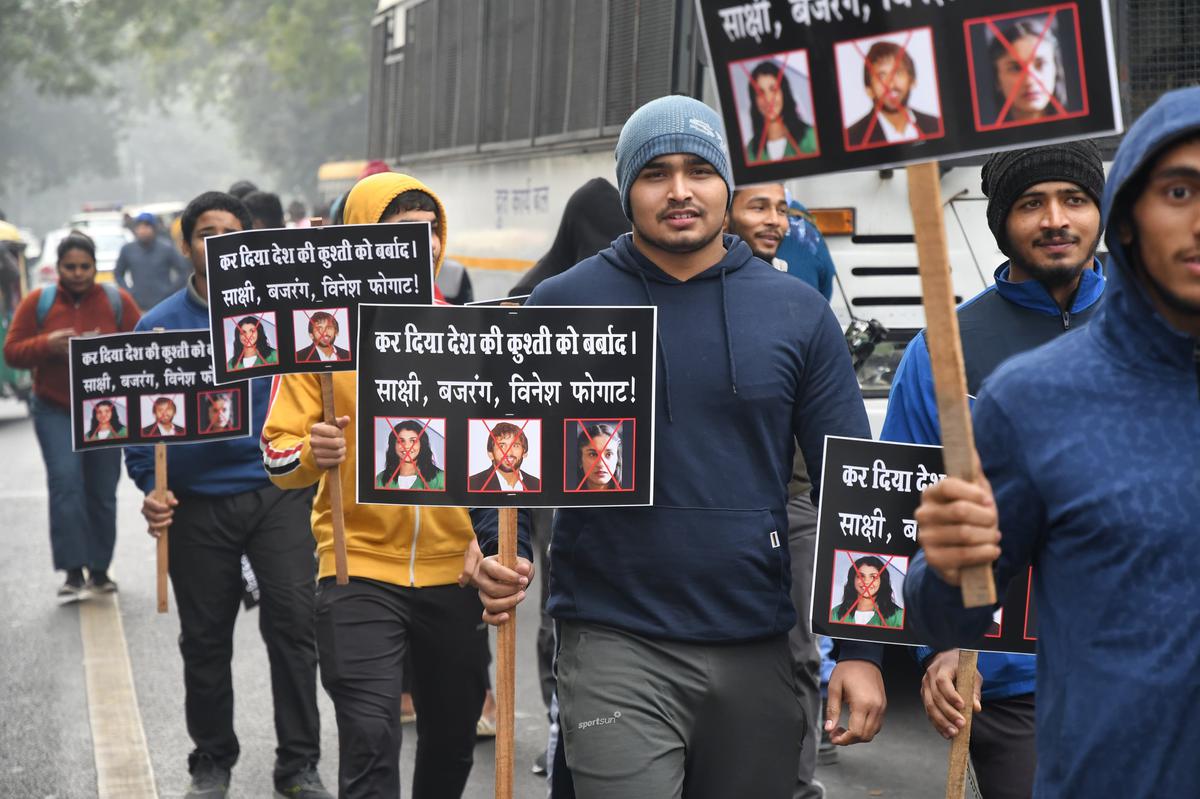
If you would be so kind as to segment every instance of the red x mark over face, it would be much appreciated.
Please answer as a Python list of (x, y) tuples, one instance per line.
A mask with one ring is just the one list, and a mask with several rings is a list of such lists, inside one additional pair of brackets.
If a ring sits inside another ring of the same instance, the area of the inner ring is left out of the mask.
[[(768, 134), (773, 123), (781, 119), (785, 99), (783, 95), (784, 87), (783, 78), (788, 56), (785, 54), (783, 63), (774, 75), (764, 75), (756, 79), (742, 62), (740, 66), (755, 94), (755, 102), (764, 119), (763, 131), (754, 151), (756, 161), (762, 159), (766, 150)], [(799, 154), (800, 148), (785, 123), (783, 127), (786, 138), (794, 153)], [(774, 85), (769, 92), (758, 82), (764, 78), (773, 79)]]
[(1056, 12), (1051, 11), (1041, 23), (1041, 31), (1037, 37), (1023, 36), (1011, 43), (991, 19), (987, 21), (988, 28), (1005, 49), (1005, 54), (996, 61), (997, 81), (1006, 99), (994, 123), (1003, 122), (1014, 107), (1019, 118), (1029, 118), (1043, 115), (1048, 105), (1053, 105), (1058, 114), (1067, 114), (1066, 109), (1053, 91), (1059, 76), (1057, 62), (1053, 52), (1047, 52), (1042, 46)]
[[(487, 421), (483, 422), (493, 446), (492, 454), (493, 464), (491, 472), (484, 484), (485, 490), (495, 478), (497, 487), (502, 488), (501, 478), (499, 474), (499, 468), (502, 463), (509, 458), (513, 449), (521, 444), (522, 435), (530, 420), (523, 420), (520, 429), (509, 438), (508, 446), (503, 445), (498, 437), (494, 433), (492, 428), (487, 426)], [(521, 488), (525, 488), (519, 461), (524, 459), (520, 459), (513, 463), (513, 471)], [(499, 458), (494, 454), (499, 451)]]
[[(884, 72), (879, 65), (868, 60), (859, 43), (854, 43), (855, 49), (861, 57), (870, 74), (874, 106), (863, 140), (853, 145), (864, 146), (870, 142), (877, 126), (880, 112), (888, 105), (887, 111), (891, 112), (902, 109), (907, 110), (907, 103), (914, 77), (907, 68), (907, 49), (911, 42), (914, 31), (909, 31), (907, 37), (897, 53), (889, 57), (891, 61), (891, 72)], [(922, 133), (914, 128), (914, 138), (923, 138)], [(907, 85), (900, 86), (902, 73)], [(881, 63), (885, 63), (888, 59), (881, 59)]]
[(618, 478), (605, 462), (605, 455), (608, 451), (608, 447), (614, 438), (619, 438), (620, 425), (618, 423), (613, 431), (601, 443), (600, 436), (593, 437), (589, 435), (588, 448), (598, 453), (593, 462), (587, 470), (576, 490), (584, 490), (592, 474), (599, 470), (602, 476), (606, 474), (608, 479), (601, 481), (606, 484), (611, 480), (616, 486), (617, 491), (621, 489)]
[[(423, 425), (420, 431), (412, 442), (406, 445), (397, 432), (396, 437), (396, 446), (399, 451), (400, 462), (384, 484), (386, 486), (396, 479), (401, 469), (407, 462), (417, 466), (421, 438), (433, 420), (429, 418)], [(421, 472), (418, 466), (414, 472), (426, 491), (431, 487)], [(405, 420), (398, 420), (386, 419), (387, 423), (395, 430), (396, 425)]]
[[(324, 323), (314, 331), (323, 339), (318, 346), (330, 347), (334, 346), (337, 333), (336, 328), (337, 324), (336, 319), (331, 323)], [(317, 346), (312, 347), (312, 355), (300, 362), (313, 362), (313, 360), (320, 361), (320, 357), (317, 351)], [(313, 327), (312, 318), (313, 314), (306, 311), (301, 311), (305, 316), (307, 327), (311, 329)], [(319, 344), (314, 338), (314, 346)]]
[[(876, 596), (881, 580), (881, 576), (887, 569), (896, 556), (891, 556), (884, 563), (883, 567), (874, 575), (867, 575), (862, 572), (852, 557), (851, 564), (856, 576), (856, 589), (858, 596), (850, 609), (846, 611), (843, 617), (851, 615), (856, 609), (861, 601), (869, 594), (872, 599)], [(877, 604), (875, 610), (878, 614)]]

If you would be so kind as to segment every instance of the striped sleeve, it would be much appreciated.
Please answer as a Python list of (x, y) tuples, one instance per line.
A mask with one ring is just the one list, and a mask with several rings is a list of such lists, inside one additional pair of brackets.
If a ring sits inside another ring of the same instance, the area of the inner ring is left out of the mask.
[(322, 474), (313, 459), (308, 443), (309, 431), (322, 417), (319, 376), (306, 374), (275, 375), (272, 382), (270, 403), (260, 442), (265, 468), (271, 480), (281, 488), (290, 489), (306, 487), (317, 483)]

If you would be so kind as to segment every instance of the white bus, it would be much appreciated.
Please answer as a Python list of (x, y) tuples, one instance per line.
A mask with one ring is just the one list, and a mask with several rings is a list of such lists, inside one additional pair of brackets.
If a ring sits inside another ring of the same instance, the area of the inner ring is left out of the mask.
[[(368, 157), (386, 160), (393, 168), (415, 174), (439, 191), (451, 220), (449, 254), (469, 269), (478, 299), (501, 294), (549, 248), (568, 197), (589, 178), (604, 177), (615, 183), (613, 150), (621, 125), (632, 111), (646, 101), (670, 93), (689, 94), (715, 106), (715, 93), (705, 63), (692, 0), (380, 0), (372, 26)], [(832, 306), (844, 326), (859, 318), (879, 320), (891, 332), (858, 372), (877, 433), (891, 376), (905, 344), (924, 323), (905, 173), (902, 169), (839, 174), (791, 181), (787, 188), (818, 217), (838, 270)], [(1200, 81), (1197, 18), (1177, 0), (1137, 0), (1113, 0), (1112, 7), (1126, 120), (1134, 117), (1165, 90)], [(991, 283), (993, 270), (1003, 259), (987, 226), (977, 161), (943, 162), (942, 188), (956, 296), (967, 299)]]

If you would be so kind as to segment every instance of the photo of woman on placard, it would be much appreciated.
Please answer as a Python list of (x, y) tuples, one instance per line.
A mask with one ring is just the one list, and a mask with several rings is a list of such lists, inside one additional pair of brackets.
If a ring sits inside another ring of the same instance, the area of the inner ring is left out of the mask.
[(278, 352), (267, 336), (263, 322), (268, 317), (273, 326), (274, 314), (265, 314), (261, 317), (253, 316), (243, 317), (236, 322), (234, 339), (230, 342), (232, 353), (227, 367), (231, 371), (252, 368), (265, 365), (273, 365), (278, 363)]
[(853, 561), (846, 573), (841, 603), (832, 610), (831, 620), (838, 623), (880, 627), (903, 628), (904, 608), (897, 604), (893, 591), (890, 571), (896, 560), (907, 560), (902, 558), (893, 558), (887, 563), (877, 556), (865, 555)]
[(577, 491), (611, 491), (622, 490), (623, 475), (622, 470), (623, 453), (622, 422), (606, 421), (587, 424), (578, 421), (575, 426), (578, 432), (575, 440), (576, 464), (577, 469), (575, 485)]
[(998, 110), (1009, 104), (1009, 109), (1002, 122), (1026, 121), (1060, 115), (1067, 102), (1064, 66), (1053, 16), (1021, 17), (998, 27), (1004, 39), (993, 35), (989, 45), (989, 58), (995, 73), (995, 94)]
[(787, 160), (816, 153), (816, 143), (814, 129), (800, 118), (795, 95), (785, 69), (772, 59), (758, 64), (750, 74), (748, 81), (749, 112), (751, 123), (751, 137), (746, 143), (746, 164), (754, 164)]
[[(415, 420), (402, 420), (391, 428), (384, 453), (383, 469), (376, 474), (375, 487), (381, 489), (425, 491), (445, 491), (445, 472), (436, 465), (427, 425)], [(441, 443), (444, 450), (444, 439)]]
[(1081, 55), (1078, 42), (1078, 18), (1073, 8), (1059, 7), (969, 20), (966, 25), (969, 60), (975, 101), (976, 128), (985, 130), (1037, 123), (1081, 116), (1085, 105)]
[(104, 399), (96, 402), (91, 408), (91, 419), (85, 434), (85, 441), (92, 442), (105, 440), (126, 438), (128, 433), (119, 408), (111, 399)]

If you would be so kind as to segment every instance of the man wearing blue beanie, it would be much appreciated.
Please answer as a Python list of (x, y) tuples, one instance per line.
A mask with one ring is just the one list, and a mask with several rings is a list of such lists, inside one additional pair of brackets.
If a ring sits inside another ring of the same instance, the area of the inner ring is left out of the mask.
[[(813, 498), (818, 496), (824, 436), (871, 436), (848, 351), (831, 310), (819, 292), (760, 261), (740, 238), (721, 235), (732, 183), (720, 118), (701, 102), (673, 95), (647, 103), (628, 118), (615, 149), (621, 203), (634, 228), (605, 250), (537, 286), (529, 305), (656, 306), (658, 310), (654, 506), (559, 509), (554, 525), (548, 609), (559, 624), (558, 689), (567, 758), (578, 797), (640, 799), (793, 796), (803, 740), (814, 726), (797, 698), (787, 634), (797, 619), (791, 599), (786, 504), (795, 442), (812, 468)], [(836, 681), (852, 709), (850, 728), (834, 731), (839, 744), (870, 739), (879, 728), (884, 702), (877, 647), (847, 645)], [(531, 575), (527, 561), (508, 571), (491, 556), (475, 571), (488, 622), (503, 622), (522, 597), (521, 582)]]

